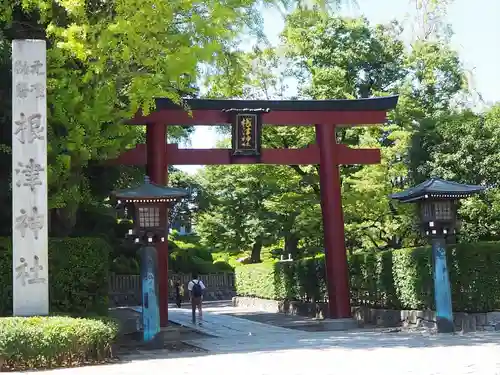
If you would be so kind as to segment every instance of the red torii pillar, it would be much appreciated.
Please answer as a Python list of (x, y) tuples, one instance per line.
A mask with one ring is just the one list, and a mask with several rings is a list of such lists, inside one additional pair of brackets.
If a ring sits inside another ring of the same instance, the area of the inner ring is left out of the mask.
[(328, 308), (330, 317), (341, 318), (351, 317), (348, 267), (344, 235), (344, 224), (341, 191), (341, 185), (338, 156), (339, 154), (336, 139), (335, 125), (331, 124), (315, 125), (317, 142), (320, 152), (320, 162), (319, 167), (321, 202), (324, 236), (325, 258), (325, 266), (329, 304)]

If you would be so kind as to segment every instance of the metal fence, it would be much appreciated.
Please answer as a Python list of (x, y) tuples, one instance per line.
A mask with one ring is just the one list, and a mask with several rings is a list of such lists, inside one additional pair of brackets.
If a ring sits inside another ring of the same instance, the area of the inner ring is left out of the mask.
[[(132, 306), (141, 304), (141, 279), (139, 275), (118, 275), (112, 274), (109, 278), (109, 298), (111, 306)], [(218, 300), (231, 298), (235, 294), (234, 273), (217, 273), (213, 274), (200, 275), (200, 278), (206, 286), (206, 290), (204, 294), (204, 299), (209, 300)], [(169, 285), (171, 280), (179, 280), (184, 287), (184, 299), (188, 299), (187, 285), (192, 278), (190, 274), (173, 274), (169, 273)], [(173, 301), (175, 298), (175, 289), (170, 286), (169, 289), (169, 300)]]

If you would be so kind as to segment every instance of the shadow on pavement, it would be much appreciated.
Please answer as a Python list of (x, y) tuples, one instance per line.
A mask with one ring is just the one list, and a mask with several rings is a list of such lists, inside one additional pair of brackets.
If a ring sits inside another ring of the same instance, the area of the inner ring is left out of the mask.
[(420, 333), (411, 334), (405, 333), (392, 333), (357, 330), (358, 331), (332, 334), (318, 333), (311, 333), (307, 335), (294, 335), (278, 337), (251, 336), (227, 339), (228, 338), (210, 338), (198, 340), (187, 341), (188, 346), (185, 351), (158, 350), (154, 351), (141, 351), (122, 356), (121, 361), (129, 361), (207, 356), (227, 354), (286, 351), (293, 350), (326, 350), (330, 349), (369, 350), (390, 350), (399, 348), (414, 349), (441, 347), (449, 347), (485, 345), (498, 345), (500, 337), (494, 334), (472, 335), (427, 336)]
[[(399, 348), (414, 349), (440, 347), (487, 345), (498, 345), (500, 339), (499, 335), (477, 335), (425, 336), (419, 333), (411, 334), (371, 332), (360, 330), (359, 331), (332, 335), (326, 335), (322, 333), (314, 333), (309, 337), (287, 337), (275, 338), (251, 336), (251, 339), (231, 340), (220, 338), (214, 338), (203, 340), (202, 350), (194, 348), (190, 350), (180, 352), (158, 351), (147, 351), (121, 357), (119, 362), (125, 362), (158, 359), (173, 359), (193, 357), (200, 357), (229, 354), (261, 353), (281, 351), (300, 350), (316, 350), (338, 349), (361, 350), (389, 350)], [(197, 342), (190, 342), (189, 345), (197, 345)], [(411, 355), (411, 351), (406, 354)]]
[(143, 350), (139, 348), (135, 352), (123, 353), (120, 357), (120, 362), (160, 359), (208, 356), (227, 354), (286, 351), (293, 350), (326, 350), (338, 348), (344, 350), (390, 350), (399, 348), (416, 349), (425, 348), (494, 345), (500, 344), (500, 334), (492, 332), (480, 332), (464, 334), (433, 334), (424, 331), (408, 332), (391, 329), (363, 328), (350, 331), (341, 331), (327, 332), (317, 328), (315, 319), (302, 317), (256, 311), (245, 311), (241, 309), (231, 307), (230, 301), (216, 301), (204, 303), (204, 311), (215, 316), (228, 315), (228, 322), (238, 323), (238, 319), (267, 324), (277, 327), (288, 328), (279, 333), (274, 332), (268, 333), (261, 328), (255, 332), (245, 332), (229, 337), (211, 337), (196, 331), (196, 327), (188, 327), (181, 339), (183, 344), (174, 350), (167, 347), (161, 350)]

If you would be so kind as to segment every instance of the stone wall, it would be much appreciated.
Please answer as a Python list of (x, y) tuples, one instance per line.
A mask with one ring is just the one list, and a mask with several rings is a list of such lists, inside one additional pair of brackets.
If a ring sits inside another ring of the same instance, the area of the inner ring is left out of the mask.
[(280, 301), (249, 297), (243, 297), (237, 296), (232, 299), (233, 306), (252, 308), (256, 310), (302, 316), (315, 317), (321, 319), (328, 318), (327, 303), (307, 303), (295, 301)]
[[(435, 311), (427, 310), (400, 310), (376, 309), (363, 306), (352, 308), (353, 317), (360, 322), (371, 325), (386, 327), (395, 327), (399, 326), (410, 327), (418, 327), (435, 328), (436, 322), (436, 315)], [(477, 331), (492, 331), (500, 330), (500, 312), (494, 311), (493, 312), (477, 313), (454, 312), (453, 316), (456, 330), (464, 332)]]
[[(382, 327), (435, 328), (436, 322), (436, 315), (434, 311), (408, 310), (399, 310), (379, 309), (363, 306), (352, 307), (352, 315), (360, 324), (372, 326)], [(320, 319), (328, 318), (327, 303), (307, 303), (295, 301), (279, 301), (248, 297), (235, 297), (233, 300), (233, 306), (240, 306), (268, 312), (282, 313), (294, 315), (313, 317)], [(500, 311), (480, 313), (474, 313), (454, 312), (454, 319), (456, 330), (466, 332), (488, 330), (500, 330)]]

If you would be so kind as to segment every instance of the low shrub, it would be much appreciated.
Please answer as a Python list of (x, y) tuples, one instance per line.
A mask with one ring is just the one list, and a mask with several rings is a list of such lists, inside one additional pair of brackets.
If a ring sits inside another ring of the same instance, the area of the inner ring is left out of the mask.
[(212, 262), (213, 260), (212, 254), (210, 250), (201, 244), (199, 238), (195, 236), (179, 236), (173, 241), (169, 241), (169, 243), (173, 243), (176, 250), (187, 254), (193, 257), (198, 257), (206, 261)]
[[(89, 314), (106, 315), (108, 307), (108, 276), (110, 247), (107, 242), (99, 238), (49, 238), (49, 279), (50, 311), (74, 314)], [(10, 238), (0, 238), (0, 294), (0, 316), (12, 315), (12, 244)]]
[(283, 299), (284, 295), (278, 285), (279, 285), (275, 277), (275, 263), (262, 263), (258, 264), (235, 267), (235, 285), (238, 295), (264, 298), (269, 299)]
[(215, 272), (234, 272), (234, 267), (229, 264), (228, 262), (221, 260), (217, 260), (213, 262), (213, 266), (215, 270)]
[(308, 258), (295, 261), (283, 261), (274, 263), (274, 282), (279, 295), (288, 300), (297, 300), (311, 302), (324, 301), (326, 294), (325, 278), (324, 255)]
[[(359, 253), (349, 257), (351, 304), (393, 309), (435, 309), (432, 269), (432, 251), (430, 247), (417, 248), (378, 252)], [(500, 242), (482, 242), (448, 246), (447, 254), (452, 292), (454, 311), (477, 312), (492, 311), (500, 308)], [(250, 296), (271, 299), (282, 299), (318, 302), (326, 299), (324, 256), (319, 256), (291, 262), (281, 262), (267, 263), (237, 267), (235, 271), (237, 295)]]
[(217, 268), (213, 264), (213, 256), (209, 249), (206, 248), (199, 243), (199, 238), (195, 236), (188, 236), (170, 235), (169, 246), (169, 268), (178, 273), (184, 273), (189, 274), (193, 272), (196, 272), (204, 274), (217, 272)]
[(55, 316), (53, 317), (36, 317), (24, 318), (20, 317), (0, 318), (0, 358), (4, 363), (4, 368), (20, 370), (32, 368), (69, 366), (89, 362), (99, 361), (108, 358), (112, 355), (111, 346), (117, 336), (118, 330), (117, 324), (107, 319), (89, 319)]
[(120, 275), (136, 275), (140, 273), (140, 268), (139, 263), (137, 259), (133, 257), (127, 257), (122, 254), (117, 257), (111, 262), (110, 267), (110, 271), (115, 274)]
[(169, 263), (169, 268), (176, 273), (190, 274), (193, 272), (197, 272), (203, 274), (205, 274), (217, 272), (215, 267), (212, 261), (205, 260), (201, 258), (196, 256), (192, 256), (187, 253), (181, 251), (177, 252), (170, 254)]
[(206, 260), (196, 256), (192, 256), (194, 257), (191, 257), (191, 263), (190, 270), (186, 270), (185, 273), (189, 273), (196, 272), (199, 274), (208, 274), (217, 272), (216, 268), (212, 262), (213, 261)]
[(209, 262), (213, 262), (213, 257), (211, 253), (208, 249), (201, 247), (191, 247), (193, 248), (188, 248), (186, 249), (188, 254), (192, 257), (196, 257)]

